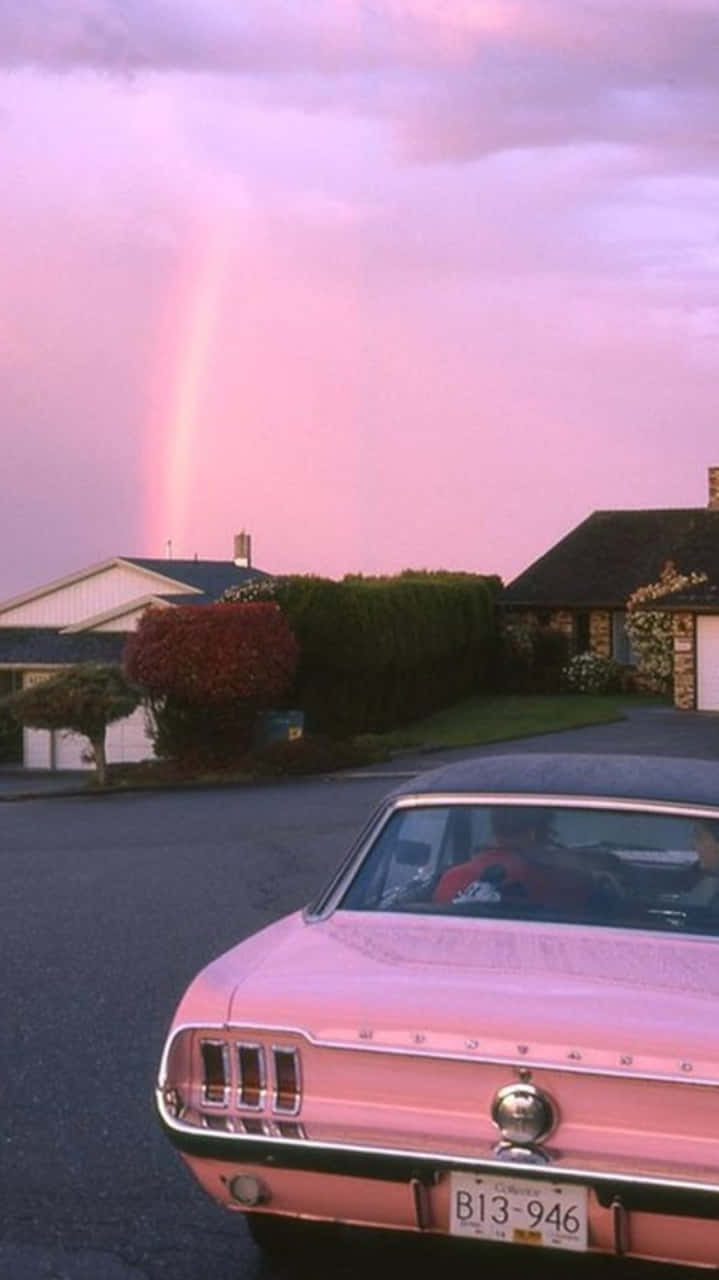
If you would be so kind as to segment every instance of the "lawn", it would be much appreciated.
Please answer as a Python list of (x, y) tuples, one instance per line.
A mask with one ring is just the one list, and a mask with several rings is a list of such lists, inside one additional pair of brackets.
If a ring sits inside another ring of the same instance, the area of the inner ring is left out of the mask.
[(621, 720), (632, 702), (643, 705), (662, 703), (662, 699), (634, 698), (629, 695), (526, 695), (476, 696), (391, 733), (377, 736), (373, 740), (391, 750), (417, 747), (456, 747), (482, 744)]

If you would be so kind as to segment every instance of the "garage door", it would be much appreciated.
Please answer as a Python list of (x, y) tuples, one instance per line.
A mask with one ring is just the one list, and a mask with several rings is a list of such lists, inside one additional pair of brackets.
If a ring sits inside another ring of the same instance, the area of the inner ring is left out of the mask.
[[(89, 752), (89, 743), (83, 736), (58, 731), (25, 730), (25, 767), (64, 770), (80, 770), (94, 768), (93, 762), (83, 758)], [(153, 743), (146, 730), (146, 717), (143, 709), (139, 708), (133, 715), (108, 726), (106, 737), (106, 752), (108, 763), (131, 762), (153, 757)]]
[(699, 616), (697, 620), (697, 706), (699, 710), (719, 710), (719, 616)]
[(106, 741), (106, 750), (108, 763), (133, 762), (154, 757), (154, 752), (152, 741), (148, 734), (145, 708), (140, 707), (129, 716), (108, 726)]

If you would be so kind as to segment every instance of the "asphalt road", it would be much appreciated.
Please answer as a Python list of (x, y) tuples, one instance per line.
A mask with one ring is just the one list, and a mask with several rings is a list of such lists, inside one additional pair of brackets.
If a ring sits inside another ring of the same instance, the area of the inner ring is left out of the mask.
[[(171, 1011), (190, 978), (208, 959), (267, 922), (305, 902), (334, 866), (370, 809), (392, 783), (387, 777), (348, 781), (313, 781), (248, 789), (98, 797), (51, 797), (0, 806), (0, 858), (4, 890), (0, 903), (0, 980), (3, 1000), (0, 1024), (0, 1280), (200, 1280), (212, 1276), (258, 1280), (273, 1274), (249, 1240), (242, 1220), (217, 1209), (197, 1188), (155, 1125), (151, 1100), (155, 1072)], [(416, 1278), (435, 1276), (448, 1255), (429, 1242), (390, 1238), (329, 1243), (287, 1263), (283, 1275), (329, 1275), (346, 1280), (410, 1268)], [(454, 1277), (525, 1273), (527, 1260), (514, 1252), (478, 1253), (472, 1247), (451, 1254)], [(582, 1275), (619, 1277), (676, 1276), (675, 1270), (583, 1259)], [(531, 1257), (533, 1275), (576, 1276), (576, 1259), (557, 1255), (547, 1262)]]

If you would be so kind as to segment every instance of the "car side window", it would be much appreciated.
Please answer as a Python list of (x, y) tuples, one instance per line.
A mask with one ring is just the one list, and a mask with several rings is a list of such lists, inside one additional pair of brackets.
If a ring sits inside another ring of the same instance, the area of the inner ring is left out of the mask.
[(403, 896), (415, 883), (419, 886), (432, 881), (436, 876), (447, 831), (448, 811), (442, 806), (397, 811), (381, 832), (369, 858), (364, 864), (349, 891), (345, 906), (369, 909), (380, 907), (386, 909)]

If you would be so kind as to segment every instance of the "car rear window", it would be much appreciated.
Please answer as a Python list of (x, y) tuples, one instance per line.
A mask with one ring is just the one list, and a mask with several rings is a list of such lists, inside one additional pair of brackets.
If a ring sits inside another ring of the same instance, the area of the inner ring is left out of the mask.
[(712, 934), (719, 934), (719, 817), (690, 817), (654, 811), (524, 803), (432, 803), (395, 810), (365, 855), (338, 905), (347, 910), (408, 912), (550, 920)]

